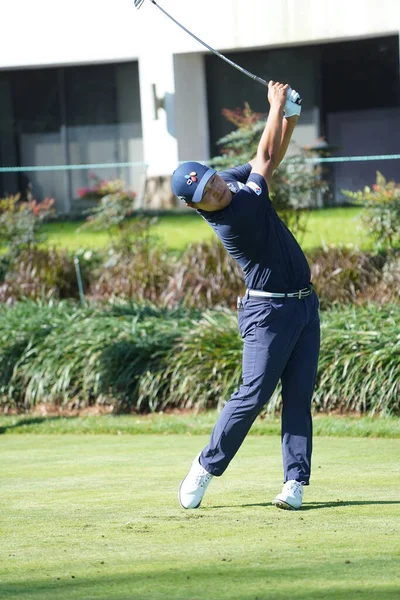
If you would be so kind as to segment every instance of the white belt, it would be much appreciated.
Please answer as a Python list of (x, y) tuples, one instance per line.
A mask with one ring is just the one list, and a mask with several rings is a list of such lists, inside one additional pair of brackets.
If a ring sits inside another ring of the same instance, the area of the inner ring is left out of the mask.
[(295, 292), (287, 293), (280, 293), (270, 292), (259, 290), (247, 290), (248, 297), (255, 297), (278, 298), (296, 298), (301, 299), (311, 295), (313, 290), (312, 285), (302, 289)]

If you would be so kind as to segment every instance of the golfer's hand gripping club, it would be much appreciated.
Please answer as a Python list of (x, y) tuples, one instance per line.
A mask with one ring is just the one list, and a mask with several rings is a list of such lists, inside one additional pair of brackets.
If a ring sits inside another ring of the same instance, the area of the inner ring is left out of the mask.
[(295, 89), (289, 88), (287, 94), (287, 98), (284, 110), (285, 116), (287, 118), (294, 116), (300, 116), (301, 112), (301, 105), (302, 101), (299, 94)]

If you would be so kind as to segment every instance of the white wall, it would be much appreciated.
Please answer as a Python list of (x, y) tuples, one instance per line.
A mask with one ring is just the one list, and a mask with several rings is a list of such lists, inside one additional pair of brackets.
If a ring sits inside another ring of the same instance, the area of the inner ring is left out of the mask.
[[(176, 167), (178, 156), (178, 145), (175, 135), (174, 110), (175, 86), (174, 82), (173, 55), (167, 52), (155, 53), (148, 46), (144, 44), (143, 53), (139, 59), (139, 69), (140, 91), (142, 114), (143, 144), (143, 152), (144, 160), (148, 165), (148, 176), (162, 175), (171, 173)], [(156, 84), (156, 97), (165, 99), (165, 107), (158, 110), (156, 116), (153, 90), (153, 84)]]
[[(0, 15), (2, 30), (0, 41), (0, 68), (129, 60), (139, 57), (144, 46), (149, 46), (160, 56), (163, 52), (186, 53), (200, 50), (200, 45), (171, 22), (148, 0), (138, 12), (134, 7), (133, 0), (119, 0), (113, 3), (108, 0), (19, 0), (1, 0)], [(208, 43), (220, 50), (250, 48), (376, 35), (399, 32), (400, 28), (400, 2), (394, 0), (159, 0), (159, 4)]]
[(205, 72), (203, 55), (197, 54), (189, 54), (187, 55), (175, 55), (174, 62), (175, 95), (174, 110), (175, 132), (178, 144), (178, 159), (181, 163), (186, 160), (203, 160), (209, 156), (209, 145), (208, 122)]

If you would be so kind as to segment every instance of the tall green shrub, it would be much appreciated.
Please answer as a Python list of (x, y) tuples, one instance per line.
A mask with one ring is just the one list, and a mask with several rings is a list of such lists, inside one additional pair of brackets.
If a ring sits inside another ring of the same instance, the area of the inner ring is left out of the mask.
[[(79, 292), (73, 256), (64, 250), (49, 248), (38, 248), (34, 246), (20, 251), (17, 257), (10, 260), (7, 272), (4, 276), (4, 280), (0, 284), (0, 301), (9, 303), (27, 299), (40, 300), (78, 298)], [(84, 288), (88, 290), (90, 277), (87, 263), (81, 262), (81, 272)]]
[(37, 202), (32, 196), (26, 201), (21, 201), (21, 197), (18, 193), (17, 195), (0, 198), (0, 246), (3, 246), (12, 256), (16, 256), (20, 252), (37, 244), (43, 240), (39, 230), (40, 224), (50, 216), (53, 212), (54, 199), (47, 198), (41, 202)]
[(92, 185), (78, 190), (78, 195), (83, 199), (97, 199), (97, 205), (85, 211), (88, 215), (86, 222), (82, 225), (82, 229), (101, 230), (106, 230), (110, 237), (110, 247), (118, 254), (128, 255), (139, 239), (143, 240), (143, 235), (150, 236), (150, 220), (146, 218), (131, 220), (135, 205), (136, 193), (128, 190), (124, 180), (120, 179), (103, 180), (91, 173)]
[(344, 195), (350, 198), (356, 203), (363, 207), (363, 211), (361, 217), (362, 222), (370, 236), (374, 239), (380, 249), (391, 250), (400, 245), (400, 184), (396, 184), (395, 181), (387, 181), (385, 177), (377, 170), (376, 178), (376, 182), (371, 189), (368, 185), (363, 189), (356, 192), (348, 191), (343, 191)]
[[(82, 309), (66, 304), (48, 306), (21, 303), (13, 307), (0, 309), (0, 393), (4, 404), (26, 409), (40, 402), (79, 406), (105, 402), (127, 412), (182, 408), (201, 409), (223, 405), (240, 383), (242, 345), (237, 329), (236, 313), (229, 311), (208, 311), (202, 315), (181, 309), (172, 311), (149, 306), (141, 307), (120, 304), (102, 308), (88, 307)], [(354, 411), (378, 414), (400, 414), (400, 306), (395, 304), (382, 307), (372, 305), (363, 308), (337, 309), (322, 312), (322, 343), (314, 406), (317, 411)], [(269, 412), (279, 409), (280, 398), (278, 389), (266, 408)]]

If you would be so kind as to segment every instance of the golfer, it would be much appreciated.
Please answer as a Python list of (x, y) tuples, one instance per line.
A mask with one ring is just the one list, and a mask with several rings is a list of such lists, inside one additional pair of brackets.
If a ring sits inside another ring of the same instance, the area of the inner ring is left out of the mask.
[(240, 447), (258, 414), (268, 401), (280, 380), (282, 384), (282, 448), (284, 475), (283, 489), (272, 502), (278, 507), (291, 510), (301, 508), (304, 486), (309, 485), (311, 468), (312, 434), (311, 401), (316, 378), (320, 339), (318, 300), (310, 282), (310, 271), (306, 258), (294, 237), (278, 216), (270, 200), (268, 189), (273, 173), (284, 157), (302, 108), (295, 102), (299, 95), (287, 85), (270, 80), (268, 87), (269, 115), (259, 143), (256, 157), (250, 163), (220, 173), (197, 162), (185, 162), (173, 173), (172, 191), (189, 206), (195, 208), (214, 230), (227, 250), (243, 269), (247, 290), (243, 298), (238, 298), (238, 324), (243, 343), (242, 384), (225, 405), (213, 430), (209, 443), (195, 459), (179, 490), (179, 501), (184, 509), (198, 508), (211, 478), (222, 475)]

